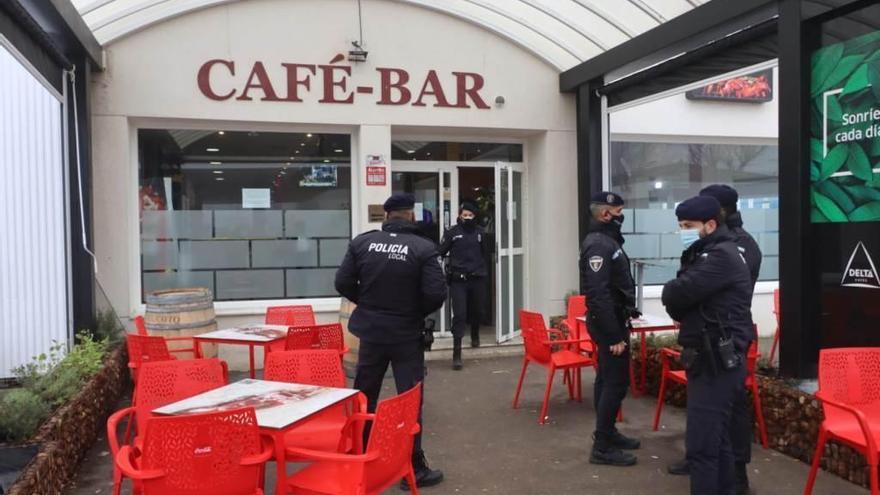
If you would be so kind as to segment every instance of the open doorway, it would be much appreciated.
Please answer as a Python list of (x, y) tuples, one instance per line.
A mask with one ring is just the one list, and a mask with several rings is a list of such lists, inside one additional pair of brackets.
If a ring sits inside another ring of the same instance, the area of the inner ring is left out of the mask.
[(496, 271), (495, 246), (497, 246), (495, 224), (495, 167), (458, 167), (458, 205), (467, 200), (474, 202), (479, 207), (478, 222), (484, 229), (492, 247), (485, 262), (488, 270), (486, 289), (483, 299), (482, 318), (480, 329), (480, 342), (492, 342), (496, 340)]

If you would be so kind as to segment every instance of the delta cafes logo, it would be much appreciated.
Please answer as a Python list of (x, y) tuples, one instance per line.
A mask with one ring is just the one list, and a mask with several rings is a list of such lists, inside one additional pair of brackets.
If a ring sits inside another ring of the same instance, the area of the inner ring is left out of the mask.
[(356, 82), (351, 65), (344, 63), (345, 55), (337, 54), (326, 64), (292, 63), (268, 64), (258, 61), (246, 65), (225, 59), (215, 59), (204, 62), (197, 72), (197, 85), (203, 95), (212, 100), (263, 101), (296, 103), (310, 99), (322, 104), (354, 104), (356, 99), (372, 99), (377, 105), (450, 108), (490, 110), (481, 93), (485, 84), (483, 76), (477, 73), (453, 71), (442, 75), (436, 70), (428, 70), (418, 75), (400, 68), (378, 67), (373, 71), (358, 73)]
[(859, 241), (850, 257), (844, 272), (841, 282), (841, 286), (850, 287), (880, 289), (880, 279), (872, 259), (864, 244)]

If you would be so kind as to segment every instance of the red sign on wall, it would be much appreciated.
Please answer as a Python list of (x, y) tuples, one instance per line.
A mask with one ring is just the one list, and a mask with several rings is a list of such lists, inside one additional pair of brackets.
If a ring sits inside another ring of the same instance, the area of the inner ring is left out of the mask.
[(368, 166), (366, 169), (366, 184), (369, 186), (386, 186), (386, 168), (382, 166)]

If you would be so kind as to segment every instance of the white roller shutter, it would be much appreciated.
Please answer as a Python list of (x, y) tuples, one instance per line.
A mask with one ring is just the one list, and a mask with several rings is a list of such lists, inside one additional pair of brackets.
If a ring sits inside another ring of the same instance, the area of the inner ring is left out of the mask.
[(0, 378), (10, 377), (12, 369), (26, 362), (33, 356), (47, 351), (54, 340), (67, 343), (69, 337), (68, 280), (66, 189), (62, 111), (62, 103), (58, 95), (48, 89), (0, 39)]

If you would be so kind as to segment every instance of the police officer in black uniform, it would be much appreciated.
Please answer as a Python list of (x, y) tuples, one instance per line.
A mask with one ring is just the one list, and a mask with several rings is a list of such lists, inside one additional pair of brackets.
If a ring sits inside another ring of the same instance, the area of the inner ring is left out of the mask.
[[(753, 291), (759, 275), (762, 258), (762, 254), (756, 241), (743, 227), (742, 217), (737, 208), (738, 192), (729, 185), (713, 184), (701, 190), (699, 195), (714, 197), (720, 203), (723, 220), (733, 236), (739, 250), (745, 259), (750, 274)], [(749, 483), (747, 473), (747, 466), (751, 460), (752, 427), (753, 423), (752, 412), (746, 390), (744, 387), (734, 402), (730, 425), (730, 435), (735, 461), (735, 494), (742, 495), (749, 493)], [(668, 471), (672, 474), (689, 474), (689, 468), (686, 459), (670, 466)]]
[(583, 242), (579, 262), (581, 291), (588, 299), (588, 332), (598, 347), (598, 367), (594, 388), (594, 405), (597, 417), (590, 463), (620, 466), (636, 465), (637, 457), (626, 451), (640, 448), (640, 441), (625, 436), (616, 429), (615, 422), (629, 384), (629, 360), (630, 318), (639, 316), (635, 306), (635, 290), (628, 257), (622, 248), (624, 240), (621, 234), (624, 201), (619, 195), (609, 192), (601, 192), (592, 196), (590, 207), (591, 217), (588, 234)]
[[(353, 239), (336, 276), (334, 285), (340, 294), (357, 304), (349, 323), (349, 330), (361, 340), (354, 386), (367, 396), (369, 412), (375, 411), (387, 366), (391, 364), (398, 393), (411, 389), (424, 379), (424, 351), (423, 340), (424, 318), (441, 307), (447, 296), (447, 289), (441, 263), (434, 242), (424, 237), (414, 220), (414, 198), (407, 194), (394, 194), (385, 203), (386, 219), (381, 230), (367, 232)], [(437, 485), (443, 480), (443, 472), (429, 468), (421, 444), (421, 432), (415, 438), (412, 460), (418, 487)], [(400, 488), (409, 489), (404, 479)]]
[(479, 210), (472, 201), (463, 201), (461, 207), (457, 225), (447, 230), (440, 245), (439, 252), (441, 256), (449, 256), (448, 270), (453, 313), (452, 330), (454, 340), (453, 357), (453, 369), (458, 370), (462, 369), (461, 346), (467, 324), (470, 324), (471, 347), (479, 347), (479, 330), (486, 287), (487, 268), (486, 259), (489, 249), (489, 239), (482, 227), (476, 224)]
[(683, 348), (681, 360), (687, 375), (687, 424), (686, 441), (687, 459), (690, 469), (692, 495), (727, 495), (735, 493), (734, 464), (730, 433), (730, 422), (734, 403), (744, 386), (745, 374), (745, 356), (753, 334), (750, 312), (752, 284), (747, 264), (730, 231), (722, 221), (720, 204), (713, 196), (697, 196), (681, 203), (676, 209), (684, 250), (678, 275), (663, 287), (662, 301), (671, 317), (680, 322), (679, 343)]

